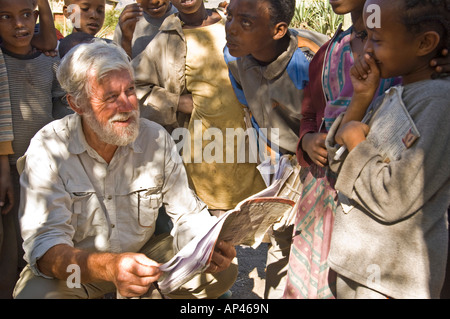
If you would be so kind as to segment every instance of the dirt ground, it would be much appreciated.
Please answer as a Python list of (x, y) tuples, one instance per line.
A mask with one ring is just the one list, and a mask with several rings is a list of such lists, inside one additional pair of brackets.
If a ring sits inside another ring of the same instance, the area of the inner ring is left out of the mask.
[(249, 247), (237, 246), (236, 248), (239, 268), (238, 277), (231, 289), (233, 299), (263, 299), (265, 282), (265, 272), (267, 252), (267, 244), (262, 243), (257, 249), (254, 249)]
[[(263, 299), (265, 282), (265, 272), (267, 252), (267, 244), (262, 244), (256, 249), (240, 246), (236, 247), (239, 269), (238, 277), (231, 289), (233, 299)], [(213, 8), (217, 7), (219, 3), (225, 0), (205, 0), (205, 7), (209, 8)]]

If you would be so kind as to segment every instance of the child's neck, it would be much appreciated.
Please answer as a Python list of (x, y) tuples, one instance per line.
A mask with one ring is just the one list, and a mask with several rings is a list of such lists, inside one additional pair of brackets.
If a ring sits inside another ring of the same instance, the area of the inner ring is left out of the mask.
[(414, 70), (407, 74), (402, 75), (402, 81), (403, 85), (405, 85), (425, 80), (429, 80), (432, 79), (432, 74), (435, 72), (434, 69), (429, 66), (429, 63), (430, 59), (423, 59), (423, 61), (420, 61), (417, 65), (417, 66)]
[(218, 21), (217, 17), (213, 15), (213, 12), (208, 10), (202, 5), (197, 12), (190, 14), (185, 14), (181, 12), (179, 13), (179, 17), (180, 19), (183, 23), (183, 28), (197, 28), (210, 25)]
[(19, 47), (11, 46), (5, 43), (1, 43), (3, 44), (0, 44), (1, 48), (6, 50), (8, 52), (18, 56), (27, 56), (32, 54), (36, 52), (36, 50), (31, 44), (28, 46), (23, 47)]
[(273, 41), (273, 44), (271, 49), (266, 49), (262, 55), (252, 54), (253, 58), (258, 61), (259, 64), (264, 66), (269, 64), (276, 60), (283, 52), (287, 51), (288, 48), (290, 43), (290, 33), (288, 32), (282, 39), (275, 41)]

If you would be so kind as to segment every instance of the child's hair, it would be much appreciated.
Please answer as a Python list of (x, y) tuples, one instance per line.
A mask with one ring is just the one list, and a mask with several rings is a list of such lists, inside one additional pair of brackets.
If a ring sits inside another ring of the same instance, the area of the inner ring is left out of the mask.
[(432, 30), (440, 33), (441, 41), (438, 47), (438, 52), (445, 48), (450, 49), (450, 0), (405, 0), (405, 9), (403, 16), (403, 22), (408, 29), (415, 33)]
[(59, 54), (61, 59), (74, 47), (79, 44), (92, 42), (94, 38), (94, 36), (87, 33), (81, 32), (76, 32), (67, 36), (60, 41), (59, 50)]
[(280, 22), (285, 22), (289, 25), (293, 18), (295, 12), (295, 8), (296, 0), (262, 0), (267, 1), (270, 5), (270, 15), (272, 24), (275, 25)]

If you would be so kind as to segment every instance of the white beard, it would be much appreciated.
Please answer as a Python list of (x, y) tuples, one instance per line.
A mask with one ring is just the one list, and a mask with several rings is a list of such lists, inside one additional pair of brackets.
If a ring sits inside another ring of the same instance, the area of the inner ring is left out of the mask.
[[(126, 113), (119, 113), (114, 116), (110, 119), (106, 125), (102, 125), (93, 114), (92, 110), (88, 110), (90, 111), (84, 113), (83, 117), (86, 123), (93, 131), (102, 142), (112, 145), (121, 146), (125, 146), (135, 141), (139, 133), (139, 123), (140, 111), (136, 110)], [(134, 118), (133, 122), (126, 127), (116, 127), (114, 123), (116, 121), (124, 121), (130, 118)]]

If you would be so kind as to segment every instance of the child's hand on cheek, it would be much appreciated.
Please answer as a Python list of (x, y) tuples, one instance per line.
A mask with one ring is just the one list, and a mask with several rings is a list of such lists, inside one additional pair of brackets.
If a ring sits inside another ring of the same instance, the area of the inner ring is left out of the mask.
[(366, 96), (372, 100), (380, 81), (380, 72), (375, 60), (372, 56), (371, 52), (366, 52), (364, 55), (355, 60), (354, 64), (350, 71), (351, 80), (353, 85), (354, 90), (354, 94), (362, 95)]
[(430, 66), (436, 70), (433, 74), (434, 78), (450, 74), (450, 59), (449, 50), (447, 49), (443, 49), (441, 53), (441, 57), (435, 58), (430, 61)]
[(345, 145), (349, 152), (354, 148), (361, 142), (365, 140), (368, 133), (370, 129), (368, 125), (365, 124), (358, 121), (351, 121), (346, 123), (339, 128), (335, 136), (335, 141), (340, 145)]

